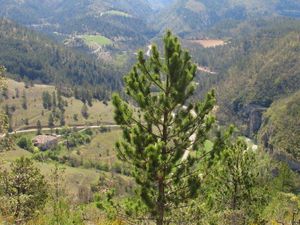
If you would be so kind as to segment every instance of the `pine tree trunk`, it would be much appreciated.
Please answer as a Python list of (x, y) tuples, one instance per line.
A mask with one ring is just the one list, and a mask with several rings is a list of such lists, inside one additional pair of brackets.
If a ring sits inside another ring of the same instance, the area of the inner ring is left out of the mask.
[(237, 198), (238, 186), (236, 182), (234, 182), (234, 191), (232, 203), (232, 213), (233, 213), (232, 217), (233, 221), (232, 219), (232, 225), (236, 225), (238, 224), (237, 220), (238, 222), (238, 217), (237, 219), (238, 215), (236, 214), (237, 204)]
[[(162, 225), (164, 224), (165, 210), (165, 188), (164, 184), (165, 174), (165, 170), (163, 167), (162, 176), (158, 182), (159, 193), (158, 200), (158, 210), (157, 225)], [(163, 134), (162, 139), (165, 143), (166, 144), (168, 140), (168, 123), (167, 125), (168, 117), (169, 113), (167, 109), (166, 109), (164, 113), (164, 115)], [(162, 158), (164, 159), (167, 153), (167, 148), (165, 145), (162, 150)], [(166, 96), (168, 96), (168, 93), (166, 93)]]
[(159, 182), (159, 189), (158, 206), (158, 210), (157, 225), (163, 225), (164, 223), (165, 206), (164, 204), (165, 200), (164, 185), (163, 180), (162, 180), (160, 181)]

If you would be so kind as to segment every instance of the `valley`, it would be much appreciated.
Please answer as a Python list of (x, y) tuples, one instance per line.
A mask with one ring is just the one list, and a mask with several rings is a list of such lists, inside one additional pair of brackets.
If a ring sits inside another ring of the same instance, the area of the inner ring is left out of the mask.
[[(295, 224), (300, 218), (300, 168), (300, 19), (300, 3), (296, 0), (215, 0), (126, 0), (122, 1), (102, 0), (0, 0), (0, 201), (0, 224), (39, 225), (136, 225), (144, 224), (171, 225), (183, 224), (192, 225), (266, 225)], [(26, 186), (33, 188), (37, 185), (42, 185), (30, 194), (24, 192), (24, 200), (15, 191), (16, 177), (22, 177), (22, 182), (31, 182), (30, 176), (38, 180)], [(43, 182), (47, 185), (47, 195), (42, 196)], [(39, 199), (30, 200), (40, 193)]]

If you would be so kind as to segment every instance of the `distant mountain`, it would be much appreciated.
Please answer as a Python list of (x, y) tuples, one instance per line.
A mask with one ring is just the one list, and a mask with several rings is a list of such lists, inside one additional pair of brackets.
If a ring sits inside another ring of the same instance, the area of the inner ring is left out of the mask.
[(54, 32), (67, 35), (73, 33), (82, 33), (97, 32), (109, 38), (135, 40), (139, 43), (145, 42), (145, 37), (152, 35), (153, 30), (149, 28), (146, 23), (147, 17), (152, 13), (152, 9), (148, 2), (143, 0), (124, 0), (120, 1), (106, 0), (21, 0), (0, 0), (0, 17), (5, 17), (13, 20), (21, 24), (49, 33)]
[(300, 18), (300, 1), (296, 0), (218, 0), (177, 0), (169, 7), (160, 13), (160, 19), (157, 15), (154, 19), (157, 23), (157, 28), (161, 30), (170, 29), (182, 35), (186, 35), (186, 34), (204, 31), (218, 23), (225, 20), (232, 20), (243, 21), (251, 18), (255, 18), (273, 16), (284, 16)]
[(97, 90), (100, 98), (108, 97), (111, 90), (116, 90), (120, 88), (120, 73), (111, 66), (92, 59), (86, 55), (77, 53), (65, 48), (65, 47), (57, 44), (47, 38), (36, 33), (31, 30), (22, 27), (8, 20), (0, 20), (0, 65), (4, 65), (12, 78), (19, 80), (29, 80), (40, 83), (49, 84), (54, 84), (57, 86), (62, 86), (67, 89), (73, 89), (77, 86), (82, 89)]

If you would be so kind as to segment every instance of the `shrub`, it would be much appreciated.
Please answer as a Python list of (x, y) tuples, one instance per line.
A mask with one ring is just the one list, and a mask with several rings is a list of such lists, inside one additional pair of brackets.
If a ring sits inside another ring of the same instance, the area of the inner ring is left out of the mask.
[(32, 142), (30, 138), (23, 136), (17, 141), (17, 145), (21, 148), (26, 150), (32, 152), (34, 151), (34, 147)]

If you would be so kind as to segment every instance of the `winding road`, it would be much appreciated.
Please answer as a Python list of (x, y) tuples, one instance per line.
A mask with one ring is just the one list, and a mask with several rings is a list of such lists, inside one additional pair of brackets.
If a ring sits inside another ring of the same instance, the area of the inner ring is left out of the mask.
[[(97, 125), (85, 126), (81, 125), (79, 126), (71, 126), (71, 128), (82, 129), (88, 129), (107, 128), (118, 128), (121, 126), (114, 124), (104, 124), (102, 125)], [(33, 129), (26, 129), (16, 130), (12, 132), (9, 133), (9, 135), (20, 134), (35, 132), (39, 129), (36, 128), (31, 128)], [(52, 127), (54, 128), (44, 127), (46, 128), (42, 128), (42, 131), (61, 130), (65, 128), (66, 127)], [(2, 138), (6, 135), (1, 133), (0, 138)]]

